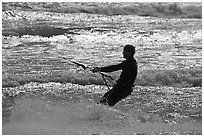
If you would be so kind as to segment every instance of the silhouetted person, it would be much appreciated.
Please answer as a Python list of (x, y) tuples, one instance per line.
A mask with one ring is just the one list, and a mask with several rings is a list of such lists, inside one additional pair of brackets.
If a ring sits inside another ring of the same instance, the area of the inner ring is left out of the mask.
[(96, 67), (91, 71), (96, 72), (111, 72), (119, 70), (123, 70), (122, 71), (116, 85), (114, 85), (112, 89), (106, 93), (104, 95), (100, 101), (97, 103), (102, 104), (108, 104), (109, 106), (113, 106), (119, 101), (124, 98), (125, 98), (133, 92), (132, 87), (134, 86), (134, 82), (137, 76), (138, 69), (136, 60), (134, 58), (135, 51), (135, 47), (131, 45), (126, 45), (123, 50), (123, 56), (126, 60), (123, 61), (123, 62), (116, 65), (113, 65), (105, 67)]

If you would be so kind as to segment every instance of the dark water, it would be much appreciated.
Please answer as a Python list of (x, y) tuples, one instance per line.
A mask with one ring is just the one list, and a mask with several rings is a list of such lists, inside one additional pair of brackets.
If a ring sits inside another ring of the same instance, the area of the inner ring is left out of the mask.
[(202, 107), (201, 88), (182, 88), (160, 87), (135, 87), (133, 94), (120, 102), (115, 107), (110, 107), (102, 105), (96, 105), (96, 103), (99, 99), (106, 91), (106, 87), (91, 85), (83, 86), (72, 84), (46, 83), (45, 84), (35, 83), (30, 83), (20, 87), (3, 89), (4, 96), (7, 93), (14, 97), (9, 97), (3, 96), (3, 126), (2, 128), (3, 134), (82, 134), (124, 134), (122, 135), (131, 134), (196, 134), (202, 134), (202, 112), (201, 105)]

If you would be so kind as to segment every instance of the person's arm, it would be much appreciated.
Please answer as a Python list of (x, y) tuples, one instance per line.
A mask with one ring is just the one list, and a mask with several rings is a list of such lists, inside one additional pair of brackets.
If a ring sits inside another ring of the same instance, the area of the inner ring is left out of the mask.
[(113, 65), (105, 67), (96, 67), (91, 71), (96, 72), (100, 72), (98, 71), (103, 72), (111, 72), (115, 71), (120, 70), (123, 68), (124, 64), (124, 62), (121, 63), (116, 65)]
[(102, 72), (111, 72), (115, 71), (120, 70), (123, 68), (123, 63), (120, 63), (120, 64), (108, 66), (106, 67), (101, 67), (100, 70)]

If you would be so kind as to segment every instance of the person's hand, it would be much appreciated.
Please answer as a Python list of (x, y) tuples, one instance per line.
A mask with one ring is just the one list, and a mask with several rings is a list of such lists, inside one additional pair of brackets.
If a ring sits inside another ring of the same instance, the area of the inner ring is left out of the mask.
[(91, 70), (93, 73), (101, 71), (100, 70), (100, 68), (99, 67), (95, 67)]

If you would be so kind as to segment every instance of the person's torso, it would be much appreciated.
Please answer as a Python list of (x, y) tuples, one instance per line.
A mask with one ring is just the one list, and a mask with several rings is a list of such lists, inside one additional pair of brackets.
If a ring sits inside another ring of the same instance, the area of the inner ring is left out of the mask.
[(129, 59), (128, 59), (123, 62), (123, 66), (122, 71), (120, 77), (117, 82), (118, 83), (130, 85), (133, 85), (137, 75), (137, 70), (138, 72), (137, 67), (137, 63), (135, 59), (133, 58)]

